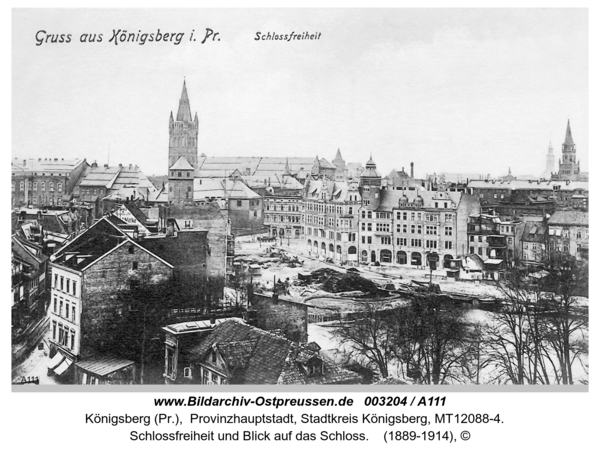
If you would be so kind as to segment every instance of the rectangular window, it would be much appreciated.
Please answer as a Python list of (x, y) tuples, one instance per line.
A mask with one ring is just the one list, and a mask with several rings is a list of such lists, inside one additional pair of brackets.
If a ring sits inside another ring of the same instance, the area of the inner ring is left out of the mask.
[(73, 283), (73, 293), (72, 291), (73, 295), (77, 296), (76, 295), (76, 288), (77, 284), (74, 280)]
[(368, 236), (370, 237), (367, 237), (367, 244), (371, 244), (372, 242), (372, 237)]
[(60, 290), (63, 291), (64, 289), (64, 277), (61, 276), (60, 279)]
[(63, 300), (60, 300), (59, 307), (59, 316), (63, 317)]
[(445, 229), (445, 235), (448, 236), (452, 236), (452, 227), (448, 226), (446, 226)]
[(71, 331), (71, 350), (74, 350), (75, 346), (75, 332), (73, 331)]
[(56, 339), (57, 322), (53, 320), (52, 324), (52, 339), (55, 340), (57, 340)]
[(381, 244), (384, 245), (391, 245), (391, 237), (381, 237)]
[(132, 270), (137, 270), (138, 268), (138, 263), (137, 261), (133, 261), (132, 264)]
[(53, 312), (56, 313), (57, 313), (57, 298), (55, 297), (53, 301)]
[(66, 292), (69, 293), (70, 293), (70, 279), (67, 278), (66, 281)]
[(402, 218), (403, 220), (407, 220), (407, 212), (403, 212), (402, 214)]

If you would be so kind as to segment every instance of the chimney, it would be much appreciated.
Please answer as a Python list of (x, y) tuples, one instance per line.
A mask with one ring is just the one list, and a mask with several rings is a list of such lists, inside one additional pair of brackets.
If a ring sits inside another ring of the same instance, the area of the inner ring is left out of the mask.
[(410, 177), (413, 178), (414, 178), (414, 164), (412, 161), (410, 165), (411, 167), (411, 172)]
[(23, 166), (26, 166), (27, 164), (27, 160), (23, 160)]
[(104, 164), (104, 168), (109, 168), (108, 164)]
[(122, 169), (123, 167), (123, 166), (120, 162), (119, 164), (119, 168)]
[(129, 165), (129, 169), (132, 169), (132, 165), (130, 163)]

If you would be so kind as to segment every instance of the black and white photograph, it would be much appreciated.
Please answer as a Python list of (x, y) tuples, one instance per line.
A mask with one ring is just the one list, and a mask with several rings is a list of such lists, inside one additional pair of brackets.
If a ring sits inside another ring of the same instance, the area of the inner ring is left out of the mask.
[(400, 392), (411, 386), (567, 386), (587, 389), (589, 378), (589, 45), (587, 8), (459, 8), (307, 9), (16, 9), (12, 10), (11, 68), (11, 387), (144, 385), (153, 390), (180, 384), (199, 394), (213, 386), (342, 385), (365, 392), (384, 384)]

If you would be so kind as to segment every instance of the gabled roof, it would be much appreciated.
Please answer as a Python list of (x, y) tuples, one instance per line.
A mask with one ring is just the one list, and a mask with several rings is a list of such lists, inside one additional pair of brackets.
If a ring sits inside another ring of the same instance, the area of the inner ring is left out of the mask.
[[(306, 346), (294, 342), (270, 332), (248, 325), (240, 320), (229, 320), (218, 325), (207, 335), (200, 339), (199, 343), (191, 349), (188, 355), (193, 363), (201, 363), (215, 346), (230, 369), (235, 371), (232, 376), (231, 384), (319, 384), (356, 383), (360, 381), (360, 377), (356, 373), (343, 369), (332, 362), (319, 356), (318, 352), (312, 350)], [(306, 362), (311, 359), (322, 360), (325, 370), (323, 375), (308, 376), (302, 368), (302, 362)]]
[(186, 170), (193, 171), (194, 169), (190, 163), (185, 159), (186, 158), (182, 156), (168, 169), (171, 170)]
[(141, 249), (166, 265), (172, 268), (172, 265), (143, 247), (134, 241), (130, 239), (128, 235), (119, 228), (114, 222), (123, 221), (113, 216), (111, 220), (107, 217), (102, 217), (89, 228), (78, 235), (68, 242), (55, 253), (53, 262), (80, 271), (84, 270), (113, 251), (128, 243)]

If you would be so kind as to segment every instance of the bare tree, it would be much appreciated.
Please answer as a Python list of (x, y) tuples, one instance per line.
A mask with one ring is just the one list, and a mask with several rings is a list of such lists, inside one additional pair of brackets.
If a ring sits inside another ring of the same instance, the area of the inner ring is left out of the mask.
[(498, 287), (502, 294), (502, 309), (493, 315), (493, 324), (486, 329), (487, 357), (495, 369), (494, 381), (499, 383), (526, 384), (573, 384), (573, 363), (582, 356), (581, 341), (577, 341), (587, 324), (587, 312), (578, 305), (575, 295), (586, 283), (587, 270), (572, 257), (561, 255), (553, 255), (545, 264), (546, 271), (540, 272), (534, 277), (517, 268), (507, 271), (504, 280), (498, 283)]
[(401, 318), (398, 324), (397, 337), (395, 342), (398, 351), (397, 355), (400, 361), (404, 363), (409, 377), (416, 377), (421, 384), (444, 384), (454, 381), (461, 381), (462, 369), (466, 357), (471, 353), (474, 342), (469, 337), (469, 333), (473, 335), (464, 319), (462, 310), (455, 307), (441, 296), (430, 294), (424, 294), (417, 298), (408, 306), (399, 311)]
[(381, 303), (367, 302), (364, 309), (354, 315), (355, 321), (340, 321), (336, 327), (335, 333), (343, 345), (347, 345), (354, 351), (366, 357), (368, 361), (377, 368), (382, 378), (389, 377), (389, 363), (394, 354), (393, 350), (396, 331), (392, 324), (396, 316), (390, 315), (390, 310), (381, 310)]

